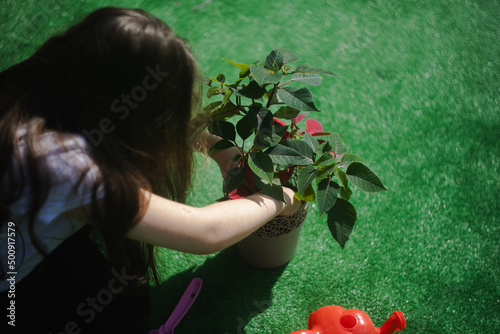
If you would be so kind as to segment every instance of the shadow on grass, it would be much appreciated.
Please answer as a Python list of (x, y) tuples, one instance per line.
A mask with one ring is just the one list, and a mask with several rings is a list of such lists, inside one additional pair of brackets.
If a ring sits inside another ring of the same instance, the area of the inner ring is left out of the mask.
[[(151, 293), (153, 301), (152, 308), (154, 317), (150, 322), (152, 328), (159, 328), (168, 318), (174, 309), (185, 290), (193, 278), (198, 277), (203, 280), (203, 287), (197, 299), (185, 317), (175, 330), (175, 334), (190, 333), (213, 333), (224, 334), (245, 333), (244, 327), (256, 316), (262, 313), (272, 305), (272, 289), (284, 270), (286, 266), (274, 269), (258, 269), (247, 264), (239, 257), (236, 247), (231, 247), (206, 260), (201, 266), (184, 271), (169, 278), (158, 287), (151, 287)], [(164, 316), (158, 320), (160, 315)]]

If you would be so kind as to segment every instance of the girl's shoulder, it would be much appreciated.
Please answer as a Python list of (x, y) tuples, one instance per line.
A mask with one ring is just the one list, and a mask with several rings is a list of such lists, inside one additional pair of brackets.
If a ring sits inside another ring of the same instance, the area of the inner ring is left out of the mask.
[[(47, 173), (50, 178), (53, 185), (64, 183), (75, 183), (79, 181), (83, 174), (90, 174), (92, 180), (97, 180), (99, 173), (99, 168), (94, 162), (91, 156), (91, 152), (92, 148), (82, 135), (71, 133), (65, 133), (54, 131), (46, 131), (31, 139), (30, 144), (26, 140), (26, 125), (22, 125), (17, 132), (17, 138), (18, 148), (21, 158), (21, 164), (25, 164), (27, 159), (27, 154), (32, 154), (36, 160), (38, 165)], [(27, 145), (32, 145), (29, 149)]]
[[(38, 214), (38, 220), (48, 223), (61, 213), (90, 203), (95, 189), (98, 199), (103, 196), (102, 186), (94, 189), (94, 185), (99, 184), (100, 178), (100, 172), (98, 167), (94, 162), (91, 156), (91, 148), (84, 138), (80, 134), (64, 133), (53, 131), (46, 131), (29, 140), (26, 139), (26, 129), (22, 127), (17, 131), (17, 144), (20, 155), (20, 161), (14, 160), (14, 173), (9, 175), (10, 181), (6, 183), (12, 187), (23, 186), (21, 195), (16, 202), (8, 206), (14, 216), (24, 216), (29, 212), (31, 197), (31, 172), (27, 165), (29, 154), (35, 159), (36, 166), (47, 187), (48, 195)], [(19, 164), (23, 166), (15, 166)]]

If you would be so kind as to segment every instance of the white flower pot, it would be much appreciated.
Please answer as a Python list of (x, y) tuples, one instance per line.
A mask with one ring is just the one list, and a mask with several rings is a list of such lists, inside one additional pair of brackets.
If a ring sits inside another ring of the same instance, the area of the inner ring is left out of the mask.
[(308, 203), (306, 202), (297, 212), (289, 216), (279, 216), (270, 221), (245, 239), (238, 243), (238, 249), (241, 256), (247, 263), (260, 268), (276, 268), (287, 264), (294, 256), (297, 246), (303, 221), (304, 221), (307, 213)]

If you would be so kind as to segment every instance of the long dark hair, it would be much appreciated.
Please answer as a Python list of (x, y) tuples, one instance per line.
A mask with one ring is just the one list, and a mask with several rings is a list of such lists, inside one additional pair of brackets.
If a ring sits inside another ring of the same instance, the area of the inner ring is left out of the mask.
[[(8, 206), (19, 199), (28, 181), (24, 178), (14, 186), (7, 184), (19, 167), (23, 170), (18, 175), (28, 175), (31, 199), (29, 212), (30, 236), (34, 241), (33, 225), (40, 209), (47, 198), (50, 182), (46, 167), (39, 163), (36, 146), (37, 137), (45, 131), (83, 135), (91, 148), (91, 156), (100, 169), (100, 178), (93, 188), (93, 198), (89, 215), (102, 234), (111, 260), (115, 266), (126, 267), (128, 272), (144, 278), (150, 272), (157, 279), (154, 247), (125, 239), (126, 232), (141, 218), (147, 199), (142, 197), (140, 189), (146, 189), (183, 203), (190, 184), (192, 167), (192, 144), (190, 140), (192, 111), (196, 101), (195, 86), (197, 71), (196, 63), (185, 41), (176, 36), (166, 24), (144, 11), (136, 9), (103, 8), (94, 12), (62, 34), (50, 38), (28, 59), (0, 73), (0, 150), (2, 157), (0, 164), (0, 220), (2, 224), (9, 219)], [(24, 139), (26, 143), (26, 156), (23, 164), (17, 146), (16, 132), (23, 125), (28, 125)], [(98, 200), (98, 187), (104, 188), (104, 197)], [(39, 252), (45, 252), (38, 242)]]

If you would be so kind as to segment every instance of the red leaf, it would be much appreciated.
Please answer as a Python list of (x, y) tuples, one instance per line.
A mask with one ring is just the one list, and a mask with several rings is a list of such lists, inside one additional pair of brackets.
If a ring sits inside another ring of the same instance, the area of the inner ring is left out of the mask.
[(306, 130), (310, 135), (314, 135), (316, 133), (321, 133), (323, 132), (323, 128), (320, 122), (314, 119), (307, 119), (306, 122)]
[(245, 188), (241, 187), (234, 190), (230, 193), (229, 192), (228, 198), (232, 199), (236, 199), (245, 198), (249, 196), (250, 195), (248, 191)]
[(298, 123), (306, 117), (306, 114), (299, 114), (298, 116), (292, 119), (292, 124), (296, 124)]
[(244, 168), (245, 174), (245, 179), (249, 184), (252, 188), (256, 188), (255, 183), (254, 183), (252, 175), (253, 173), (248, 164), (246, 164)]
[(289, 169), (282, 170), (278, 172), (277, 171), (277, 175), (280, 180), (281, 185), (286, 185), (287, 183), (290, 179), (293, 173), (292, 169), (288, 168)]
[(286, 126), (286, 124), (282, 121), (276, 118), (273, 119), (273, 124), (275, 125), (280, 124), (278, 125)]
[[(284, 122), (278, 119), (274, 118), (273, 121), (273, 125), (288, 126)], [(285, 131), (284, 135), (282, 136), (281, 141), (288, 139), (291, 139), (291, 137), (288, 131)]]

